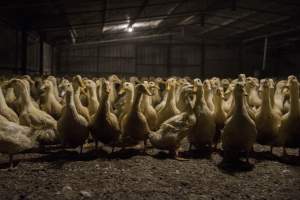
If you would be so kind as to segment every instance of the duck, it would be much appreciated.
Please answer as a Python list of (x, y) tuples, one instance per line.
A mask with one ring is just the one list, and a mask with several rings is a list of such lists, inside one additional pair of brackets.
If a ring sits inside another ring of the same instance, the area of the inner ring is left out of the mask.
[(228, 87), (224, 93), (224, 95), (223, 108), (227, 115), (227, 119), (228, 117), (230, 112), (233, 108), (234, 104), (234, 98), (233, 96), (234, 84), (230, 83)]
[(203, 81), (204, 92), (204, 96), (208, 106), (211, 111), (214, 112), (214, 108), (213, 97), (214, 96), (211, 85), (210, 81), (207, 79)]
[(3, 94), (1, 86), (0, 87), (0, 115), (1, 115), (7, 119), (7, 120), (18, 124), (19, 123), (19, 119), (17, 114), (14, 111), (14, 110), (9, 107), (6, 103), (5, 98)]
[(54, 119), (58, 120), (60, 118), (63, 106), (61, 104), (57, 99), (54, 94), (54, 89), (53, 82), (52, 82), (47, 79), (43, 81), (43, 84), (40, 89), (44, 91), (41, 96), (40, 99), (40, 109), (44, 111), (51, 115)]
[(273, 146), (277, 144), (276, 143), (278, 140), (279, 129), (281, 122), (281, 115), (272, 107), (272, 103), (271, 101), (272, 95), (270, 89), (272, 82), (268, 79), (266, 79), (262, 84), (263, 89), (262, 90), (262, 104), (256, 115), (255, 122), (257, 130), (257, 143), (261, 144), (262, 145), (270, 145), (270, 150), (272, 154)]
[(118, 98), (118, 94), (117, 87), (118, 85), (122, 84), (122, 83), (118, 76), (113, 74), (114, 75), (112, 75), (108, 77), (108, 81), (110, 82), (110, 86), (111, 90), (110, 94), (109, 99), (113, 107), (115, 103)]
[(261, 106), (262, 102), (260, 98), (259, 99), (258, 90), (259, 85), (257, 81), (255, 81), (255, 79), (251, 77), (247, 77), (246, 80), (246, 85), (245, 83), (246, 90), (248, 94), (247, 98), (247, 102), (250, 108), (254, 110), (256, 110)]
[(20, 79), (11, 79), (10, 83), (14, 88), (14, 89), (20, 96), (20, 112), (19, 119), (20, 125), (28, 126), (33, 129), (35, 135), (37, 135), (37, 140), (40, 145), (57, 144), (58, 139), (57, 136), (57, 122), (52, 116), (45, 112), (35, 107), (30, 96), (30, 92), (24, 81)]
[(183, 94), (186, 98), (186, 103), (190, 106), (187, 106), (188, 109), (183, 112), (176, 115), (163, 122), (156, 131), (151, 131), (149, 135), (149, 140), (153, 147), (162, 150), (168, 150), (169, 152), (175, 159), (182, 160), (179, 156), (179, 150), (181, 146), (183, 139), (187, 137), (192, 130), (196, 123), (196, 117), (194, 113), (192, 102), (192, 97), (194, 93), (193, 86), (191, 85), (186, 85), (183, 89)]
[(166, 120), (176, 115), (180, 114), (180, 110), (177, 108), (176, 101), (176, 95), (175, 97), (176, 87), (177, 83), (175, 78), (171, 78), (167, 80), (167, 86), (166, 91), (167, 89), (167, 95), (165, 103), (161, 108), (160, 110), (157, 110), (158, 116), (158, 120), (157, 124), (158, 126), (164, 122)]
[[(291, 107), (289, 111), (289, 112), (282, 116), (281, 127), (280, 125), (279, 132), (280, 138), (279, 140), (281, 143), (283, 147), (283, 155), (287, 155), (286, 151), (286, 147), (293, 148), (300, 148), (300, 133), (299, 135), (300, 125), (299, 123), (300, 119), (300, 113), (299, 92), (299, 84), (298, 79), (294, 76), (289, 76), (288, 78), (287, 87), (289, 88), (290, 94), (290, 99)], [(300, 149), (299, 151), (299, 157), (300, 155)]]
[(80, 154), (82, 153), (83, 145), (88, 137), (89, 135), (89, 122), (83, 116), (78, 113), (75, 105), (74, 94), (74, 90), (73, 86), (70, 83), (66, 85), (66, 103), (63, 109), (62, 115), (58, 121), (57, 126), (58, 131), (60, 140), (63, 146), (65, 147), (76, 148), (80, 145)]
[(152, 95), (148, 88), (145, 84), (138, 84), (134, 87), (132, 83), (126, 82), (123, 85), (122, 90), (130, 90), (132, 94), (133, 92), (133, 97), (130, 101), (131, 103), (131, 107), (129, 111), (124, 116), (121, 120), (121, 124), (122, 136), (121, 140), (123, 147), (123, 148), (127, 145), (136, 145), (143, 140), (144, 144), (144, 152), (146, 152), (146, 147), (148, 136), (151, 130), (150, 129), (147, 120), (145, 116), (141, 111), (141, 107), (140, 107), (142, 95), (144, 94), (148, 95)]
[(3, 87), (5, 90), (5, 95), (4, 93), (5, 100), (8, 106), (12, 109), (18, 114), (18, 111), (16, 101), (17, 98), (13, 87), (9, 87), (8, 85), (9, 81), (5, 81), (5, 83), (3, 83)]
[(218, 143), (219, 143), (220, 139), (221, 132), (224, 127), (225, 122), (227, 118), (227, 115), (225, 111), (224, 112), (223, 103), (224, 95), (223, 88), (219, 87), (216, 90), (214, 97), (213, 95), (214, 110), (213, 115), (215, 120), (216, 128), (216, 133), (214, 139), (215, 148), (216, 148)]
[(90, 116), (89, 111), (87, 107), (82, 105), (81, 98), (80, 99), (81, 94), (84, 90), (85, 86), (80, 75), (75, 75), (77, 76), (73, 77), (73, 83), (72, 81), (74, 92), (74, 100), (77, 112), (82, 116), (89, 122), (90, 122)]
[(163, 82), (162, 78), (158, 77), (153, 80), (153, 81), (158, 89), (157, 89), (153, 91), (153, 95), (151, 99), (152, 99), (151, 102), (152, 102), (152, 106), (155, 107), (162, 101), (161, 90), (163, 89), (164, 81)]
[(17, 124), (17, 123), (7, 120), (4, 116), (0, 115), (0, 152), (4, 154), (8, 154), (9, 155), (9, 159), (10, 169), (14, 168), (13, 163), (13, 156), (18, 153), (34, 148), (36, 145), (36, 141), (32, 134), (33, 130), (29, 127)]
[(185, 83), (181, 83), (182, 85), (181, 84), (180, 89), (176, 95), (177, 99), (178, 97), (176, 105), (177, 107), (180, 111), (181, 112), (182, 112), (187, 108), (185, 107), (189, 105), (186, 105), (184, 98), (182, 94), (183, 89), (185, 85), (189, 85), (191, 83), (186, 82)]
[[(221, 135), (222, 146), (224, 151), (224, 160), (229, 159), (235, 158), (239, 152), (246, 152), (246, 160), (249, 164), (249, 153), (253, 147), (256, 140), (257, 132), (255, 122), (251, 118), (248, 113), (246, 106), (245, 107), (246, 102), (245, 95), (247, 95), (244, 85), (245, 84), (241, 82), (237, 82), (235, 86), (234, 91), (235, 107), (232, 115), (226, 122), (223, 131)], [(243, 127), (243, 131), (241, 131), (241, 127)]]
[(109, 93), (112, 91), (110, 87), (111, 86), (109, 82), (105, 80), (103, 80), (101, 88), (98, 88), (99, 92), (98, 91), (99, 106), (97, 111), (95, 115), (92, 117), (91, 122), (90, 128), (91, 134), (95, 142), (95, 148), (97, 151), (98, 145), (98, 141), (106, 145), (108, 145), (112, 146), (112, 153), (114, 150), (114, 148), (119, 141), (120, 140), (121, 132), (120, 124), (118, 119), (114, 112), (112, 112), (111, 103), (109, 99)]
[(53, 93), (58, 102), (62, 103), (61, 102), (63, 101), (63, 97), (62, 99), (59, 94), (57, 81), (56, 77), (52, 76), (48, 76), (47, 79), (48, 80), (52, 82), (53, 88)]
[(209, 109), (206, 101), (205, 101), (203, 84), (202, 83), (200, 79), (195, 79), (194, 84), (194, 90), (196, 93), (196, 101), (193, 109), (196, 117), (196, 122), (192, 129), (189, 133), (188, 136), (188, 140), (190, 145), (189, 148), (191, 151), (192, 147), (200, 148), (203, 147), (207, 145), (208, 145), (210, 148), (213, 143), (213, 141), (216, 131), (216, 124), (214, 116), (214, 113)]
[(288, 111), (287, 107), (285, 107), (285, 101), (287, 98), (288, 91), (288, 87), (286, 87), (287, 83), (287, 81), (286, 80), (282, 80), (276, 83), (275, 90), (274, 94), (273, 103), (274, 108), (283, 115), (287, 113)]
[(95, 114), (97, 112), (99, 105), (97, 94), (97, 90), (96, 92), (97, 87), (96, 83), (93, 81), (88, 79), (84, 81), (84, 83), (88, 92), (88, 96), (87, 96), (89, 115), (91, 116)]
[[(146, 118), (150, 129), (152, 130), (156, 130), (158, 117), (157, 113), (155, 109), (152, 105), (151, 100), (152, 100), (151, 96), (144, 94), (142, 96), (140, 108), (142, 113), (144, 114)], [(160, 88), (154, 83), (156, 82), (151, 81), (149, 82), (145, 81), (144, 83), (149, 89), (152, 95), (153, 94)]]

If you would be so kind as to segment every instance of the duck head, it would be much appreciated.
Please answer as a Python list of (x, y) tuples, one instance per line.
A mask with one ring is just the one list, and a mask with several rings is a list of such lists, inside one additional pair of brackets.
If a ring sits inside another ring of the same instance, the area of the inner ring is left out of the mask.
[(177, 87), (175, 86), (178, 85), (178, 84), (175, 78), (169, 78), (166, 82), (166, 90), (169, 91), (173, 88), (173, 89)]
[(150, 92), (148, 82), (147, 84), (143, 83), (145, 84), (139, 84), (135, 86), (135, 89), (137, 93), (142, 93), (147, 95), (152, 96), (152, 93)]
[(240, 82), (236, 83), (233, 91), (234, 95), (235, 96), (237, 97), (248, 96), (248, 94), (246, 90), (243, 82)]
[(40, 88), (42, 91), (51, 91), (49, 90), (53, 89), (53, 84), (50, 80), (46, 79), (45, 79), (42, 84)]
[(124, 82), (120, 91), (119, 90), (119, 95), (122, 95), (127, 92), (133, 93), (134, 91), (134, 85), (132, 83), (128, 82)]

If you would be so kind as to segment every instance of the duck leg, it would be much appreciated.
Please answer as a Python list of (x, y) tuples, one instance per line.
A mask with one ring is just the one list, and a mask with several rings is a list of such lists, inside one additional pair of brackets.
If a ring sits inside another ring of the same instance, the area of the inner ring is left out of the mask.
[(181, 161), (188, 161), (188, 159), (183, 158), (179, 156), (179, 150), (178, 149), (174, 151), (171, 151), (170, 149), (170, 154), (173, 155), (176, 160)]
[(80, 145), (80, 156), (82, 154), (83, 150), (83, 145), (84, 144)]
[(271, 145), (270, 148), (270, 152), (273, 153), (273, 145)]
[(146, 139), (143, 141), (144, 145), (143, 154), (147, 154), (147, 139)]
[(285, 145), (284, 147), (283, 145), (283, 156), (287, 156), (288, 155), (286, 149)]
[(13, 159), (13, 154), (9, 154), (9, 161), (10, 169), (13, 169), (14, 168)]
[(250, 164), (249, 159), (249, 151), (246, 151), (246, 160), (247, 164)]
[(115, 147), (115, 143), (113, 143), (112, 148), (111, 154), (112, 153), (114, 153)]
[(98, 140), (95, 140), (95, 151), (99, 150), (98, 149)]
[(190, 142), (188, 151), (191, 152), (192, 150), (192, 144)]

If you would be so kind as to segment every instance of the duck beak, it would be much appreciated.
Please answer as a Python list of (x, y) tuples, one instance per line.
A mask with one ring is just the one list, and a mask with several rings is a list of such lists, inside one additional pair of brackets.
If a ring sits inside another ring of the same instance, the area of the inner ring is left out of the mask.
[(62, 98), (66, 95), (66, 91), (64, 89), (60, 94), (60, 95)]
[(39, 88), (42, 90), (45, 90), (45, 85), (43, 85)]
[(119, 92), (119, 93), (117, 94), (122, 95), (125, 93), (125, 89), (123, 87)]
[(168, 92), (171, 88), (170, 83), (167, 83), (166, 91), (167, 90)]
[(156, 85), (155, 84), (154, 88), (160, 90), (160, 87)]
[(80, 88), (80, 91), (85, 95), (87, 95), (87, 92), (85, 88)]
[(153, 94), (147, 89), (146, 88), (146, 92), (148, 96), (153, 96)]

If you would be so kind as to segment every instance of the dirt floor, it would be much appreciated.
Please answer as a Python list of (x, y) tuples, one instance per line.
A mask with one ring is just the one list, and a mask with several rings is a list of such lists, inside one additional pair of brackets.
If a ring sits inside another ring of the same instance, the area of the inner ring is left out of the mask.
[(137, 150), (126, 150), (109, 155), (105, 151), (93, 152), (86, 152), (79, 156), (76, 150), (63, 151), (55, 150), (48, 154), (41, 154), (33, 153), (15, 156), (17, 168), (11, 171), (7, 170), (7, 156), (1, 155), (0, 164), (0, 199), (43, 199), (47, 200), (62, 199), (181, 199), (299, 199), (300, 193), (300, 160), (297, 156), (297, 150), (288, 150), (290, 157), (280, 158), (281, 149), (275, 148), (275, 155), (270, 154), (267, 147), (256, 145), (250, 161), (253, 165), (248, 165), (244, 162), (232, 164), (223, 164), (221, 156), (222, 152), (213, 153), (210, 157), (208, 152), (195, 152), (182, 154), (188, 160), (180, 161), (169, 158), (166, 153), (159, 153), (155, 150), (149, 150), (150, 156), (143, 155)]

